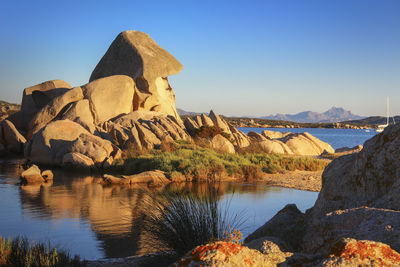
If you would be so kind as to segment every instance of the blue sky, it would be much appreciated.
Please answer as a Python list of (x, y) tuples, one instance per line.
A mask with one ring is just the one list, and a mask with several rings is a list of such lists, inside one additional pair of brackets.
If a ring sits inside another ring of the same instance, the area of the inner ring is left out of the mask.
[(51, 79), (62, 79), (74, 86), (85, 84), (95, 66), (119, 32), (126, 30), (139, 30), (148, 33), (154, 40), (178, 59), (185, 67), (181, 73), (170, 77), (170, 82), (175, 91), (178, 107), (191, 111), (208, 111), (212, 108), (218, 113), (228, 115), (248, 115), (259, 116), (278, 113), (294, 113), (307, 110), (322, 112), (333, 106), (343, 107), (361, 115), (384, 115), (386, 111), (386, 95), (391, 97), (391, 113), (400, 114), (400, 0), (339, 0), (323, 1), (301, 0), (249, 1), (37, 1), (0, 0), (0, 99), (17, 103), (21, 101), (23, 88)]

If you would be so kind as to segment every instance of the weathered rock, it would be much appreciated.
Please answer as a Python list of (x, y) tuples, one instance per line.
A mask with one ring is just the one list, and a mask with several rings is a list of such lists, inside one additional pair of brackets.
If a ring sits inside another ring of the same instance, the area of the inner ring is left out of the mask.
[(273, 237), (277, 238), (281, 240), (285, 243), (289, 250), (294, 251), (298, 251), (300, 248), (303, 235), (304, 237), (306, 224), (305, 215), (299, 210), (295, 204), (288, 204), (280, 211), (270, 220), (251, 234), (245, 239), (245, 244), (253, 240), (264, 237)]
[(76, 87), (53, 99), (37, 113), (35, 114), (28, 127), (27, 139), (31, 139), (32, 135), (36, 133), (45, 126), (56, 117), (65, 106), (69, 104), (83, 99), (83, 93), (81, 87)]
[(91, 134), (79, 124), (68, 120), (58, 120), (50, 123), (36, 134), (32, 138), (26, 147), (25, 156), (32, 161), (38, 163), (62, 166), (65, 154), (76, 152), (86, 156), (93, 160), (97, 165), (101, 165), (103, 161), (115, 155), (118, 151), (118, 149), (112, 145), (112, 143)]
[(211, 127), (215, 125), (214, 124), (210, 117), (206, 116), (208, 115), (202, 114), (201, 113), (200, 119), (201, 117), (202, 126), (207, 126)]
[(335, 153), (346, 153), (350, 154), (353, 153), (357, 153), (361, 151), (363, 147), (362, 145), (358, 145), (356, 146), (351, 148), (347, 147), (345, 147), (339, 148), (335, 150)]
[(228, 133), (230, 134), (231, 132), (228, 125), (224, 120), (220, 118), (220, 116), (216, 114), (212, 109), (209, 114), (210, 119), (212, 120), (214, 125), (220, 128), (223, 132)]
[[(255, 249), (259, 251), (264, 254), (269, 255), (269, 257), (273, 258), (273, 262), (280, 263), (286, 261), (286, 258), (290, 257), (294, 254), (290, 252), (284, 252), (281, 249), (282, 246), (285, 247), (284, 242), (278, 239), (269, 237), (265, 237), (263, 238), (255, 239), (245, 245), (251, 249)], [(284, 249), (284, 251), (287, 251), (287, 249)], [(273, 239), (273, 241), (270, 240)]]
[(154, 149), (155, 144), (156, 145), (160, 145), (162, 143), (161, 142), (153, 132), (148, 129), (144, 127), (139, 123), (136, 123), (135, 125), (137, 130), (140, 141), (141, 144), (143, 148), (150, 150)]
[(311, 253), (318, 253), (327, 254), (329, 250), (335, 243), (343, 238), (349, 237), (361, 240), (369, 240), (386, 243), (396, 250), (400, 251), (400, 211), (363, 207), (333, 211), (315, 220), (307, 226), (307, 230), (303, 240), (302, 246), (304, 251)]
[(383, 208), (395, 210), (400, 210), (400, 152), (400, 125), (386, 127), (383, 133), (377, 135), (365, 142), (364, 147), (359, 153), (340, 157), (331, 162), (324, 171), (322, 177), (322, 189), (312, 210), (312, 214), (315, 218), (323, 216), (327, 213), (335, 210), (353, 208), (367, 205), (371, 207)]
[(71, 104), (71, 105), (66, 112), (62, 115), (61, 119), (63, 120), (68, 119), (77, 123), (84, 127), (88, 131), (93, 134), (94, 133), (96, 128), (95, 127), (93, 118), (89, 105), (89, 100), (85, 99), (81, 100)]
[(50, 170), (46, 170), (42, 172), (41, 175), (47, 183), (48, 182), (49, 182), (53, 180), (54, 175), (52, 171)]
[(290, 149), (294, 154), (303, 155), (319, 155), (325, 151), (329, 153), (334, 153), (333, 148), (328, 144), (320, 140), (305, 132), (306, 133), (294, 133), (287, 135), (279, 140), (285, 143)]
[(213, 266), (217, 267), (228, 266), (245, 266), (262, 267), (277, 266), (277, 264), (281, 263), (282, 257), (276, 256), (275, 252), (267, 254), (263, 254), (256, 250), (248, 248), (236, 243), (220, 241), (199, 246), (189, 252), (172, 266)]
[(68, 153), (63, 156), (62, 162), (62, 166), (66, 167), (73, 166), (83, 168), (91, 168), (95, 167), (95, 164), (92, 159), (80, 153), (74, 152), (72, 153)]
[(167, 184), (171, 182), (172, 181), (168, 179), (163, 171), (156, 170), (154, 171), (148, 171), (133, 175), (118, 177), (117, 177), (110, 175), (104, 175), (104, 181), (109, 184), (131, 185), (134, 184), (145, 184), (148, 186), (153, 187), (162, 186)]
[(186, 129), (189, 133), (189, 134), (193, 136), (197, 129), (200, 128), (198, 124), (193, 120), (191, 118), (187, 117), (186, 119), (185, 117), (184, 123), (184, 127), (185, 125)]
[(21, 179), (24, 184), (36, 184), (45, 182), (45, 180), (42, 176), (41, 174), (41, 170), (36, 165), (32, 165), (32, 166), (23, 172), (21, 174)]
[(164, 114), (168, 114), (180, 119), (175, 107), (175, 95), (168, 82), (167, 76), (179, 73), (184, 68), (173, 56), (156, 44), (147, 34), (137, 31), (124, 31), (118, 35), (109, 48), (94, 70), (90, 78), (90, 81), (113, 75), (127, 75), (135, 80), (137, 88), (134, 99), (134, 110), (145, 110), (156, 111)]
[(95, 125), (109, 120), (122, 114), (129, 113), (133, 110), (133, 100), (135, 89), (135, 83), (131, 77), (124, 75), (115, 75), (113, 76), (107, 77), (95, 80), (83, 86), (85, 98), (89, 100), (90, 109), (94, 117)]
[(235, 141), (235, 145), (241, 148), (247, 147), (251, 144), (250, 143), (249, 137), (242, 132), (238, 130), (230, 124), (228, 123), (229, 128)]
[(18, 154), (23, 152), (23, 147), (26, 142), (26, 141), (25, 137), (21, 135), (14, 125), (13, 123), (8, 120), (5, 120), (0, 123), (0, 132), (2, 132), (2, 139), (0, 142), (3, 142), (6, 150), (10, 152), (17, 153), (19, 153)]
[(288, 133), (284, 134), (278, 131), (274, 131), (264, 130), (262, 133), (262, 135), (268, 139), (279, 139), (284, 137), (286, 135), (290, 133)]
[(285, 150), (281, 144), (275, 141), (269, 140), (266, 139), (266, 140), (259, 142), (258, 143), (259, 147), (265, 152), (268, 153), (281, 154), (285, 154), (286, 151)]
[(24, 89), (21, 107), (20, 111), (11, 115), (8, 119), (13, 122), (17, 129), (24, 131), (28, 130), (28, 125), (36, 113), (40, 111), (44, 106), (54, 98), (63, 94), (71, 88), (70, 84), (64, 81), (60, 80), (50, 80), (37, 85), (29, 87)]
[(334, 247), (331, 250), (331, 256), (327, 259), (323, 260), (319, 266), (330, 267), (364, 266), (400, 266), (400, 254), (387, 245), (379, 242), (375, 242), (367, 240), (357, 240), (349, 238), (345, 238), (336, 243)]
[(268, 140), (268, 139), (261, 135), (255, 132), (250, 131), (248, 134), (248, 137), (252, 140), (250, 141), (256, 142), (260, 142)]
[(220, 153), (235, 153), (235, 149), (233, 145), (228, 139), (223, 136), (219, 134), (215, 136), (212, 138), (211, 143), (213, 149)]

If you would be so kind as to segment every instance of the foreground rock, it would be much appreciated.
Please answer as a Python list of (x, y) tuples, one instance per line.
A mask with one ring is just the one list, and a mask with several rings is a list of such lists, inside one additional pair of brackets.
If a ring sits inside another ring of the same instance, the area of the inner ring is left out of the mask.
[(32, 166), (23, 172), (22, 172), (20, 176), (22, 183), (26, 185), (37, 184), (41, 184), (45, 182), (49, 182), (53, 180), (53, 174), (50, 170), (46, 170), (42, 172), (41, 171), (38, 166), (34, 165), (32, 165)]
[(106, 184), (123, 185), (144, 184), (150, 187), (154, 187), (161, 186), (165, 185), (171, 182), (171, 180), (167, 178), (167, 177), (164, 172), (159, 170), (154, 170), (156, 171), (148, 171), (137, 174), (126, 176), (118, 177), (110, 175), (104, 175), (104, 181)]
[(21, 135), (19, 131), (16, 128), (13, 123), (8, 120), (5, 120), (0, 123), (0, 144), (4, 144), (4, 149), (9, 152), (20, 154), (23, 150), (23, 147), (26, 142), (26, 141), (25, 137)]
[(246, 243), (256, 239), (278, 240), (296, 254), (287, 262), (291, 264), (300, 264), (307, 266), (400, 266), (399, 255), (395, 250), (400, 251), (400, 224), (400, 171), (400, 125), (386, 127), (383, 133), (375, 136), (366, 142), (360, 152), (344, 156), (334, 160), (324, 171), (322, 175), (322, 188), (314, 207), (303, 214), (293, 205), (287, 206), (264, 225), (246, 238)]
[(181, 259), (172, 266), (247, 266), (275, 266), (285, 260), (285, 254), (280, 251), (265, 251), (268, 253), (263, 254), (256, 250), (247, 248), (239, 244), (228, 242), (220, 241), (196, 247), (196, 248), (189, 252)]
[(92, 73), (90, 81), (109, 76), (116, 75), (127, 75), (134, 79), (138, 90), (135, 93), (134, 110), (143, 110), (155, 111), (172, 116), (180, 120), (180, 118), (175, 108), (175, 95), (168, 82), (168, 76), (179, 73), (183, 67), (172, 55), (163, 49), (146, 34), (138, 31), (124, 31), (118, 35), (109, 48)]
[[(34, 162), (45, 164), (61, 166), (67, 162), (73, 165), (75, 165), (69, 153), (77, 153), (74, 155), (80, 154), (89, 158), (98, 166), (101, 167), (109, 161), (112, 161), (119, 153), (119, 149), (112, 144), (111, 142), (93, 135), (77, 123), (67, 120), (59, 120), (50, 123), (32, 137), (32, 138), (26, 146), (25, 153), (25, 157)], [(81, 161), (77, 161), (76, 166), (82, 166)], [(68, 160), (64, 159), (66, 156)]]
[(396, 210), (400, 210), (400, 152), (400, 125), (388, 126), (383, 133), (377, 135), (365, 142), (364, 147), (359, 153), (341, 157), (333, 161), (325, 170), (322, 176), (322, 189), (312, 210), (313, 217), (317, 218), (335, 210), (352, 208), (364, 206)]

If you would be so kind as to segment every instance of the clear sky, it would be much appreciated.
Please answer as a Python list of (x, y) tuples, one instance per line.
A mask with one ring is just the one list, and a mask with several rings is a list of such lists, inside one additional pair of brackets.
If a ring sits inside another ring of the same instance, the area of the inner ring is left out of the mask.
[(213, 0), (159, 1), (37, 1), (0, 0), (0, 99), (20, 103), (23, 88), (51, 79), (62, 79), (74, 86), (86, 84), (95, 66), (119, 32), (126, 30), (138, 30), (146, 32), (160, 45), (176, 57), (185, 67), (181, 73), (170, 77), (170, 82), (175, 91), (177, 107), (190, 111), (208, 111), (212, 108), (218, 113), (228, 115), (248, 115), (259, 116), (278, 113), (295, 113), (307, 110), (322, 112), (333, 106), (342, 107), (361, 115), (384, 115), (386, 111), (386, 96), (390, 96), (392, 113), (400, 114), (400, 0), (314, 0), (234, 1)]

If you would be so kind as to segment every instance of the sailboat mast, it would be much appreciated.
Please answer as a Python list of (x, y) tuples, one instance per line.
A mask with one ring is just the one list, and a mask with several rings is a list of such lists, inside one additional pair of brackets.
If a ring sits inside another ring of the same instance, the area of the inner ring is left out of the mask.
[(387, 123), (385, 124), (389, 125), (389, 97), (387, 97)]

